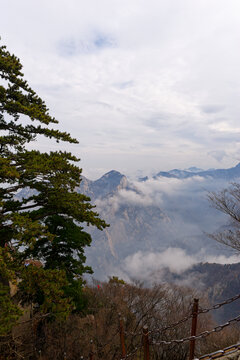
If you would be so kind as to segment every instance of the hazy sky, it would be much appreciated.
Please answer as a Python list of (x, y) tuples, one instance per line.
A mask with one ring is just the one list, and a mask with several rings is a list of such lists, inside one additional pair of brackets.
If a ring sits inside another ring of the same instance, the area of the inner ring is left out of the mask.
[[(188, 167), (194, 165), (205, 168), (212, 167), (232, 167), (240, 161), (240, 70), (240, 0), (47, 0), (36, 1), (28, 0), (0, 0), (1, 11), (0, 34), (8, 49), (19, 57), (24, 66), (24, 73), (30, 84), (46, 102), (51, 112), (60, 122), (60, 128), (68, 131), (79, 139), (79, 145), (67, 147), (82, 159), (83, 173), (91, 178), (95, 178), (108, 170), (115, 169), (128, 174), (140, 169), (146, 172)], [(49, 144), (40, 140), (38, 144), (43, 150), (49, 150)]]

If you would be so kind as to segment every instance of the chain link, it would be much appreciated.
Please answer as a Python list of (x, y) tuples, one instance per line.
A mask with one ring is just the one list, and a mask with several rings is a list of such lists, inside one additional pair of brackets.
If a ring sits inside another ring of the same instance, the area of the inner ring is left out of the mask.
[[(216, 310), (223, 306), (231, 303), (237, 300), (238, 299), (240, 299), (240, 294), (238, 294), (220, 303), (218, 303), (209, 308), (201, 309), (198, 310), (198, 314), (203, 314), (207, 313), (212, 310)], [(149, 333), (150, 334), (155, 334), (164, 332), (184, 323), (189, 320), (193, 317), (193, 314), (190, 314), (182, 319), (163, 328), (159, 328), (154, 330), (150, 330)], [(139, 336), (142, 335), (142, 331), (136, 332), (137, 333), (124, 331), (125, 335), (135, 336)]]
[(177, 326), (184, 323), (192, 318), (192, 314), (188, 316), (187, 316), (184, 318), (175, 323), (169, 325), (163, 328), (157, 328), (159, 329), (149, 331), (149, 334), (152, 334), (161, 333), (176, 327)]
[(218, 303), (209, 308), (204, 309), (200, 309), (198, 312), (198, 314), (205, 313), (207, 313), (212, 310), (216, 310), (223, 306), (231, 303), (235, 301), (240, 298), (240, 294), (236, 295), (235, 296), (228, 299), (220, 303)]
[[(194, 340), (201, 339), (205, 338), (213, 333), (216, 333), (221, 331), (226, 327), (240, 321), (240, 315), (228, 321), (224, 324), (218, 325), (211, 330), (202, 332), (199, 335), (186, 337), (181, 339), (176, 339), (168, 341), (160, 340), (162, 341), (156, 341), (153, 339), (149, 342), (153, 345), (165, 345), (180, 344)], [(194, 360), (211, 360), (213, 356), (219, 354), (220, 356), (234, 352), (240, 349), (240, 343), (213, 353), (202, 356), (198, 359)], [(159, 328), (155, 330), (150, 330), (147, 335), (155, 334), (164, 332), (184, 323), (192, 318), (194, 314), (190, 314), (182, 319), (163, 328)], [(240, 298), (240, 294), (237, 295), (226, 300), (220, 303), (218, 303), (209, 308), (201, 309), (198, 310), (198, 314), (202, 314), (207, 313), (212, 310), (216, 310), (223, 306), (231, 303), (235, 301)], [(125, 360), (135, 355), (135, 354), (142, 345), (139, 345), (130, 353), (120, 359), (121, 360)], [(124, 331), (124, 334), (133, 336), (142, 335), (142, 332), (136, 332), (136, 333)], [(101, 348), (101, 350), (112, 341), (119, 331), (118, 329), (117, 332), (113, 336), (110, 341), (104, 344)]]
[[(238, 299), (240, 299), (240, 294), (238, 294), (220, 303), (218, 303), (209, 308), (201, 309), (198, 310), (198, 314), (203, 314), (207, 313), (212, 310), (216, 310), (223, 306), (231, 303), (237, 300)], [(148, 332), (153, 334), (155, 333), (159, 333), (164, 332), (173, 328), (183, 323), (184, 323), (193, 317), (193, 314), (189, 314), (191, 315), (187, 316), (179, 321), (175, 323), (169, 325), (164, 328), (161, 328)]]
[(240, 322), (240, 315), (230, 320), (224, 324), (216, 326), (216, 327), (211, 330), (202, 332), (198, 335), (194, 336), (186, 337), (182, 339), (176, 340), (164, 341), (164, 340), (156, 342), (153, 339), (151, 343), (154, 345), (170, 345), (176, 343), (176, 344), (180, 344), (188, 341), (195, 340), (199, 339), (204, 338), (215, 332), (218, 332), (222, 330), (226, 327), (233, 324), (238, 322), (239, 320)]
[[(149, 330), (148, 334), (154, 334), (161, 333), (176, 327), (177, 326), (183, 323), (184, 323), (192, 318), (192, 314), (188, 316), (187, 316), (184, 318), (163, 328), (159, 328), (154, 330)], [(141, 336), (143, 334), (141, 329), (141, 331), (135, 333), (133, 332), (129, 332), (125, 331), (123, 332), (127, 335), (136, 336)]]
[(214, 358), (214, 359), (225, 355), (231, 354), (239, 350), (240, 350), (240, 343), (237, 344), (233, 345), (232, 345), (228, 347), (223, 349), (224, 350), (219, 350), (215, 352), (201, 356), (201, 357), (194, 359), (197, 360), (210, 360)]

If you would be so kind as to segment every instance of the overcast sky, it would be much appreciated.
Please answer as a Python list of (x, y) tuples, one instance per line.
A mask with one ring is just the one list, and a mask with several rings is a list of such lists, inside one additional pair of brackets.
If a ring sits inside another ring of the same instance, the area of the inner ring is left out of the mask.
[[(0, 0), (1, 15), (0, 32), (3, 44), (20, 58), (24, 66), (24, 74), (30, 84), (46, 102), (51, 112), (60, 122), (60, 128), (68, 131), (79, 140), (79, 145), (67, 147), (82, 159), (83, 173), (93, 179), (113, 168), (129, 175), (141, 168), (144, 172), (166, 170), (173, 168), (186, 168), (193, 165), (204, 168), (215, 167), (220, 168), (235, 166), (240, 160), (240, 20), (240, 0), (49, 0)], [(43, 150), (49, 150), (49, 144), (39, 139), (38, 145)]]

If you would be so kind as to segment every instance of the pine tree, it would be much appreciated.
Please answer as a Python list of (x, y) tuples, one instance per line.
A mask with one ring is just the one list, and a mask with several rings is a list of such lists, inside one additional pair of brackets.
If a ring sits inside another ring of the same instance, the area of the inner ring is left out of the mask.
[[(82, 273), (91, 272), (90, 268), (85, 266), (84, 247), (91, 244), (91, 236), (83, 230), (86, 225), (94, 225), (100, 230), (107, 226), (94, 210), (89, 198), (76, 192), (81, 182), (81, 169), (75, 164), (80, 160), (68, 152), (58, 151), (43, 153), (37, 150), (28, 150), (28, 144), (36, 140), (38, 136), (43, 136), (58, 142), (63, 141), (73, 143), (78, 142), (68, 134), (50, 127), (59, 122), (55, 118), (51, 117), (45, 103), (31, 88), (23, 77), (22, 66), (18, 58), (8, 52), (5, 46), (0, 46), (0, 184), (0, 278), (0, 305), (4, 303), (0, 308), (0, 320), (5, 310), (4, 320), (0, 325), (0, 334), (6, 332), (20, 313), (19, 309), (6, 293), (6, 285), (9, 281), (15, 282), (20, 278), (19, 293), (20, 301), (33, 301), (38, 302), (42, 311), (60, 314), (66, 314), (73, 308), (80, 308), (81, 301)], [(24, 266), (25, 260), (29, 258), (36, 259), (42, 261), (44, 267)]]

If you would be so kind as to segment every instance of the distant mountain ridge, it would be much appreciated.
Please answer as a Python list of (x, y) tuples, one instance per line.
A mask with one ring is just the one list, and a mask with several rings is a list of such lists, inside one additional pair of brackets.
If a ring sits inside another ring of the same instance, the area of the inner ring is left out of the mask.
[(235, 167), (226, 169), (215, 169), (205, 170), (205, 171), (194, 167), (190, 168), (187, 170), (183, 170), (175, 169), (165, 172), (166, 171), (161, 171), (152, 177), (156, 179), (159, 177), (177, 178), (179, 179), (190, 178), (188, 177), (198, 176), (206, 178), (207, 177), (211, 177), (214, 179), (222, 179), (231, 181), (232, 180), (240, 177), (240, 163), (238, 163)]
[[(81, 187), (86, 195), (91, 196), (94, 198), (103, 197), (123, 188), (127, 188), (131, 187), (130, 183), (126, 175), (122, 174), (118, 171), (112, 170), (105, 174), (95, 181), (87, 179), (86, 177), (82, 176), (82, 182)], [(152, 176), (154, 180), (162, 177), (182, 179), (198, 176), (206, 178), (221, 179), (229, 181), (240, 178), (240, 162), (235, 167), (224, 169), (214, 169), (204, 170), (200, 168), (193, 166), (187, 169), (182, 170), (178, 168), (167, 171), (160, 171)], [(138, 181), (143, 182), (149, 180), (149, 176), (143, 176), (138, 178)]]

